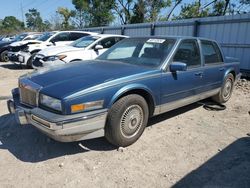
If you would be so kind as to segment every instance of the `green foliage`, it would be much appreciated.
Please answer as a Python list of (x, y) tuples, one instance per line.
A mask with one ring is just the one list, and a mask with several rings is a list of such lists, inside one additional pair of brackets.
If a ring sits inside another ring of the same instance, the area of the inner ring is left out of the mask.
[(40, 15), (40, 12), (37, 11), (37, 9), (32, 8), (34, 9), (30, 9), (29, 8), (28, 13), (25, 14), (27, 27), (32, 30), (35, 31), (43, 31), (43, 21)]
[(132, 14), (130, 23), (144, 23), (146, 20), (145, 16), (146, 12), (146, 6), (144, 0), (138, 0), (138, 2), (134, 5), (133, 12), (133, 16)]
[(182, 6), (181, 7), (181, 11), (179, 15), (178, 16), (174, 16), (174, 19), (184, 19), (191, 18), (204, 17), (209, 16), (209, 8), (201, 9), (201, 6), (200, 1), (196, 1), (190, 4), (185, 4)]
[(63, 29), (69, 29), (73, 27), (71, 26), (70, 26), (69, 22), (70, 18), (75, 16), (76, 12), (75, 14), (75, 11), (70, 10), (66, 8), (60, 7), (59, 7), (57, 11), (63, 18), (64, 19), (62, 23)]
[(23, 30), (24, 30), (24, 23), (17, 19), (16, 17), (12, 16), (8, 16), (6, 17), (1, 21), (0, 28), (0, 32), (3, 33), (7, 34), (12, 33), (17, 33)]

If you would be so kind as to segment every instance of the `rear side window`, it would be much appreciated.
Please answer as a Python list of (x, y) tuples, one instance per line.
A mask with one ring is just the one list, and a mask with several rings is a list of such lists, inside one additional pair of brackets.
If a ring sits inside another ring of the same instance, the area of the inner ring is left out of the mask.
[(188, 68), (193, 67), (197, 67), (201, 66), (201, 58), (199, 49), (198, 44), (196, 40), (186, 40), (182, 42), (178, 48), (178, 49), (175, 55), (174, 56), (173, 61), (186, 63)]
[(102, 40), (97, 44), (99, 44), (103, 46), (103, 48), (110, 48), (111, 47), (118, 42), (123, 39), (125, 38), (119, 37), (108, 37), (110, 38), (106, 38)]
[(71, 34), (70, 32), (69, 41), (74, 41), (80, 38), (87, 36), (89, 36), (89, 34), (85, 33), (80, 33), (72, 32)]
[(205, 64), (209, 64), (220, 63), (223, 61), (222, 58), (220, 51), (218, 47), (214, 42), (206, 41), (202, 41), (201, 43), (202, 49), (202, 53), (205, 63)]

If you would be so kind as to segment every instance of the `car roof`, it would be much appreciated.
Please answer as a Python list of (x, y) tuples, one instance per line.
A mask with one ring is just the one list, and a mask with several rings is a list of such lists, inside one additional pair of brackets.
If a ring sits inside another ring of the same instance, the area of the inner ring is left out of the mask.
[(163, 35), (157, 35), (153, 36), (144, 36), (130, 37), (133, 38), (143, 38), (148, 39), (146, 38), (151, 39), (149, 38), (156, 39), (174, 39), (178, 40), (189, 39), (191, 39), (206, 40), (216, 42), (215, 40), (201, 37), (185, 36), (177, 36), (167, 35), (169, 36)]
[(92, 36), (108, 37), (122, 37), (127, 38), (129, 37), (124, 35), (110, 34), (100, 34), (98, 33)]

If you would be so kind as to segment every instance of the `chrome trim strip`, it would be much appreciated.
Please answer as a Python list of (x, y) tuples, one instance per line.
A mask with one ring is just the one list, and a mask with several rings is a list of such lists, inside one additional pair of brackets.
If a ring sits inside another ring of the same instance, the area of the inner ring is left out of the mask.
[(157, 115), (173, 110), (187, 105), (212, 96), (216, 94), (220, 91), (220, 88), (219, 88), (206, 92), (204, 92), (200, 94), (189, 97), (188, 97), (175, 101), (160, 105), (159, 105), (155, 107), (154, 116)]
[(221, 82), (216, 82), (214, 83), (209, 84), (202, 86), (201, 86), (194, 88), (182, 91), (180, 91), (173, 93), (162, 96), (164, 97), (168, 97), (178, 94), (187, 92), (200, 89), (200, 88), (204, 88), (218, 84), (221, 84)]

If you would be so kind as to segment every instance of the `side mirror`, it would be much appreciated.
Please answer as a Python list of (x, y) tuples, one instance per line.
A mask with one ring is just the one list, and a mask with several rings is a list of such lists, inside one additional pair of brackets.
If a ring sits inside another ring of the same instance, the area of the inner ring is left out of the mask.
[(94, 48), (95, 52), (96, 51), (103, 49), (103, 46), (101, 45), (96, 45)]
[(170, 71), (173, 72), (182, 71), (186, 71), (187, 69), (187, 64), (182, 62), (174, 62), (170, 64)]

